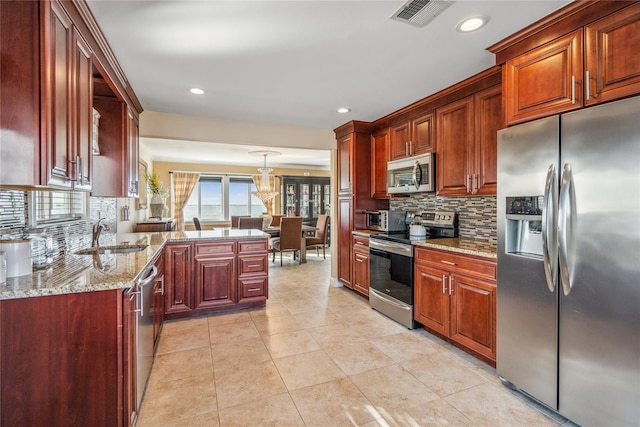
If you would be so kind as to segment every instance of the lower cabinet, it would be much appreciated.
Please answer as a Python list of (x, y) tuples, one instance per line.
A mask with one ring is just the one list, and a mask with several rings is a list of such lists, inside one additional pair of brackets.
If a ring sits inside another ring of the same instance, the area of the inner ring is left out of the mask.
[(496, 260), (425, 248), (416, 248), (415, 255), (414, 289), (415, 295), (415, 320), (423, 324), (426, 330), (433, 332), (494, 366), (496, 353)]
[(136, 295), (122, 290), (101, 291), (36, 297), (0, 301), (0, 376), (2, 380), (0, 390), (0, 426), (130, 426), (137, 418), (136, 395), (135, 337)]
[(368, 297), (369, 293), (370, 272), (369, 241), (368, 237), (353, 235), (353, 255), (352, 280), (353, 290), (363, 295)]
[(153, 299), (151, 311), (153, 318), (154, 355), (156, 353), (163, 321), (164, 311), (165, 275), (164, 277), (164, 258), (162, 253), (154, 264), (158, 271), (158, 275), (153, 286)]
[(268, 264), (267, 239), (260, 240), (218, 241), (200, 241), (192, 243), (168, 243), (165, 249), (165, 302), (164, 319), (172, 319), (186, 317), (208, 312), (264, 305), (268, 296)]

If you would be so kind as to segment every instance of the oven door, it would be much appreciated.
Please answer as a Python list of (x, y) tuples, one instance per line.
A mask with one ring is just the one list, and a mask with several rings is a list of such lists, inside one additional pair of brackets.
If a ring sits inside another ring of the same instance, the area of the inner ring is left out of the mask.
[(413, 305), (413, 253), (411, 245), (383, 242), (372, 238), (370, 241), (370, 288), (380, 293), (384, 294), (393, 298), (404, 304)]

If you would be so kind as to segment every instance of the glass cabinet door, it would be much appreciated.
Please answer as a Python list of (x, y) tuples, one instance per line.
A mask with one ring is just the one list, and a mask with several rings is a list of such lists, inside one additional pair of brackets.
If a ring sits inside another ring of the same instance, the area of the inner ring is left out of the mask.
[(311, 217), (316, 219), (319, 214), (322, 214), (322, 195), (323, 197), (322, 188), (322, 184), (313, 184), (312, 189), (311, 212), (312, 210)]
[(297, 212), (297, 208), (296, 207), (297, 203), (296, 190), (296, 184), (286, 184), (286, 197), (285, 214), (288, 216), (296, 216)]
[(323, 205), (322, 209), (322, 213), (326, 215), (330, 215), (330, 205), (331, 201), (330, 194), (330, 185), (325, 185), (323, 186), (324, 190)]
[(309, 214), (310, 212), (309, 208), (310, 202), (310, 184), (300, 184), (300, 209), (299, 216), (303, 217), (306, 221), (310, 216)]

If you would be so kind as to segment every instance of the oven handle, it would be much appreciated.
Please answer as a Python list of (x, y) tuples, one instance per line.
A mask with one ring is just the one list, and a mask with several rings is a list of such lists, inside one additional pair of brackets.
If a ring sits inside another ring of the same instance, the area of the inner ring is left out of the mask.
[(386, 256), (383, 252), (393, 253), (399, 255), (408, 257), (413, 259), (413, 249), (412, 245), (403, 244), (377, 240), (371, 237), (369, 244), (370, 248), (370, 252), (375, 254), (374, 250), (378, 251), (377, 255)]
[(388, 298), (379, 292), (376, 292), (376, 291), (372, 289), (371, 291), (373, 291), (376, 297), (377, 297), (394, 306), (403, 310), (410, 311), (412, 307), (402, 304), (400, 304)]

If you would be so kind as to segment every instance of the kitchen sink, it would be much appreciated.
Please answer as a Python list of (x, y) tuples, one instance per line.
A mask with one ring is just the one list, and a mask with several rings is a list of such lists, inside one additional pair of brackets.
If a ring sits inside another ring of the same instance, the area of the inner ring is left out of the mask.
[(117, 254), (138, 252), (144, 250), (149, 246), (146, 244), (122, 244), (120, 245), (104, 246), (92, 247), (79, 250), (74, 253), (77, 255), (84, 255), (107, 254)]

